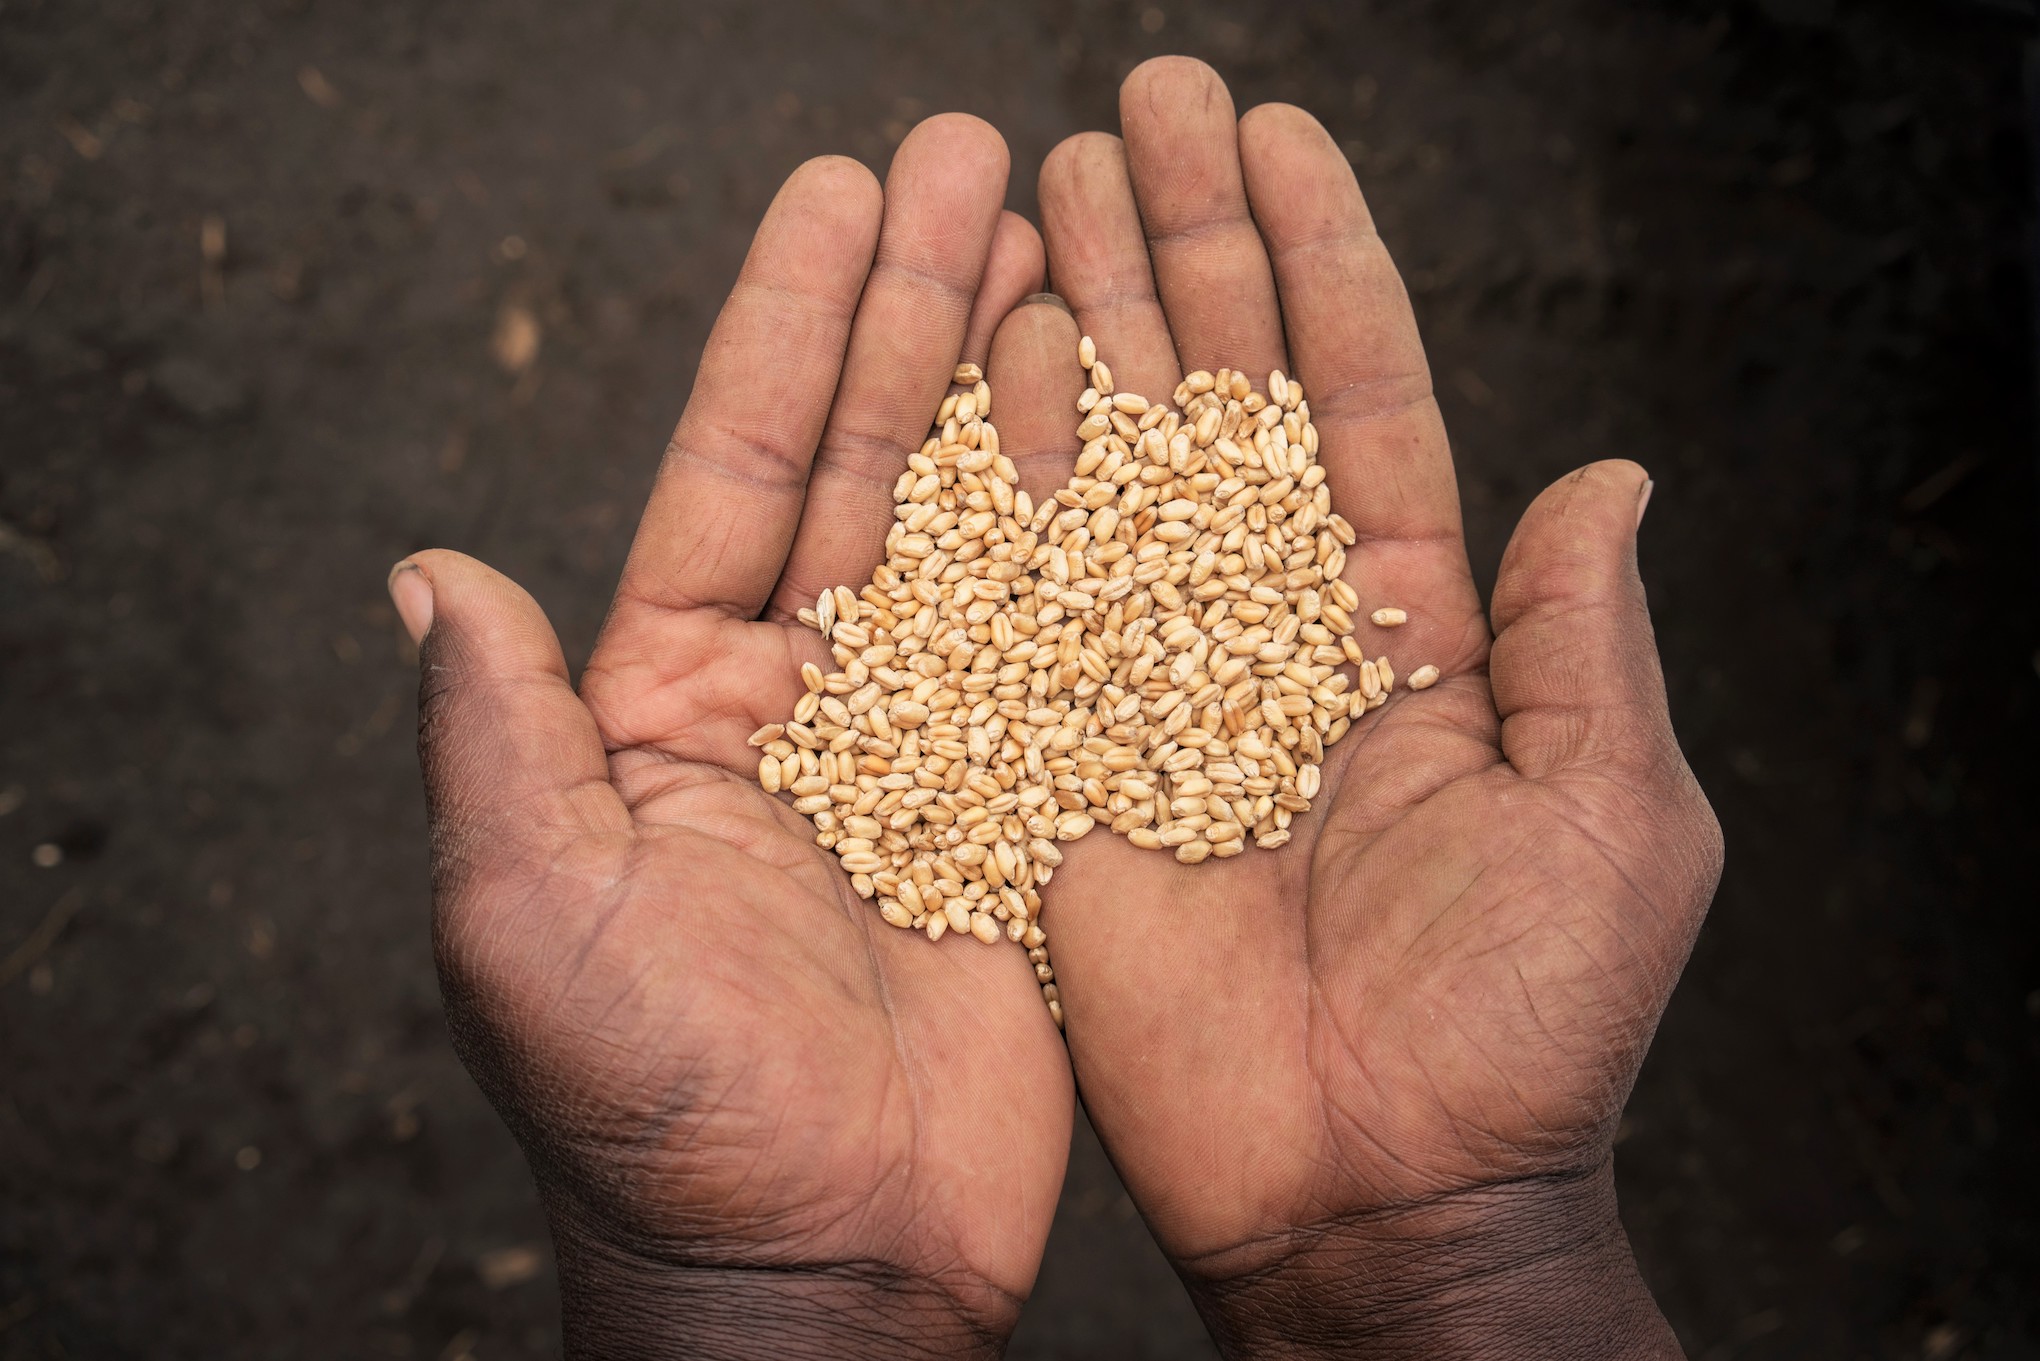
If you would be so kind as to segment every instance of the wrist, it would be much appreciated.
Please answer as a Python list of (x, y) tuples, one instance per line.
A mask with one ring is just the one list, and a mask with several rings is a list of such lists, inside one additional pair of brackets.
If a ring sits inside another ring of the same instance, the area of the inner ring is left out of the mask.
[(1267, 1245), (1207, 1257), (1183, 1268), (1200, 1311), (1226, 1356), (1424, 1358), (1430, 1361), (1499, 1357), (1585, 1361), (1678, 1358), (1684, 1354), (1643, 1282), (1616, 1212), (1611, 1164), (1591, 1172), (1484, 1187), (1298, 1229), (1272, 1252)]
[(994, 1358), (1000, 1355), (1018, 1317), (1018, 1301), (986, 1284), (957, 1289), (881, 1262), (787, 1263), (713, 1259), (711, 1252), (671, 1257), (619, 1246), (602, 1236), (554, 1220), (554, 1235), (559, 1266), (565, 1356), (572, 1361), (719, 1361), (770, 1356), (776, 1361), (873, 1358)]

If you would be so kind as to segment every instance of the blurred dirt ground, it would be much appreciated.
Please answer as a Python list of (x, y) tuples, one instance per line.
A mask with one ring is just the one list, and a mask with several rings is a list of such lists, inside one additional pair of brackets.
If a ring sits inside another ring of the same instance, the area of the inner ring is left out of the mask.
[[(2035, 468), (2026, 231), (2030, 183), (2017, 4), (1618, 3), (1614, 0), (960, 4), (321, 4), (295, 0), (6, 0), (0, 19), (0, 1357), (544, 1357), (558, 1346), (545, 1234), (518, 1154), (448, 1051), (429, 956), (410, 656), (381, 587), (389, 563), (426, 544), (476, 552), (529, 587), (584, 656), (707, 327), (776, 182), (806, 155), (847, 150), (877, 167), (917, 116), (962, 107), (997, 122), (1015, 149), (1014, 207), (1032, 211), (1032, 166), (1066, 132), (1110, 125), (1119, 74), (1160, 50), (1206, 56), (1248, 103), (1285, 98), (1317, 111), (1350, 153), (1414, 292), (1459, 455), (1477, 567), (1489, 579), (1509, 526), (1537, 488), (1587, 459), (1630, 454), (1658, 479), (1642, 554), (1683, 739), (1728, 831), (1728, 877), (1622, 1128), (1624, 1207), (1652, 1283), (1697, 1358), (2038, 1356), (2035, 1132), (2040, 984), (2030, 920), (2040, 639), (2034, 605)], [(1209, 1355), (1198, 1323), (1088, 1134), (1083, 1134), (1018, 1357)]]

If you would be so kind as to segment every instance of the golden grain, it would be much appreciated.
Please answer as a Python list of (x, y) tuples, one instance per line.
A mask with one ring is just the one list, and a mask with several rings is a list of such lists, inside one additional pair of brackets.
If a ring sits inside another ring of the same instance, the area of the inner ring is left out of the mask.
[[(1276, 371), (1262, 394), (1236, 369), (1190, 373), (1165, 403), (1122, 391), (1087, 336), (1076, 355), (1090, 384), (1078, 402), (1080, 454), (1068, 484), (1038, 504), (1024, 491), (989, 419), (993, 394), (979, 364), (958, 364), (927, 439), (900, 474), (885, 559), (861, 592), (837, 585), (798, 614), (831, 642), (833, 669), (805, 663), (791, 721), (754, 732), (760, 786), (788, 794), (889, 926), (1023, 946), (1057, 1025), (1064, 1020), (1041, 919), (1043, 889), (1066, 864), (1066, 846), (1105, 824), (1132, 846), (1194, 864), (1288, 843), (1294, 816), (1320, 794), (1324, 751), (1386, 697), (1394, 678), (1386, 659), (1367, 660), (1352, 633), (1360, 596), (1340, 575), (1358, 534), (1333, 508), (1301, 382)], [(1404, 623), (1405, 611), (1387, 606), (1369, 616), (1382, 628)]]

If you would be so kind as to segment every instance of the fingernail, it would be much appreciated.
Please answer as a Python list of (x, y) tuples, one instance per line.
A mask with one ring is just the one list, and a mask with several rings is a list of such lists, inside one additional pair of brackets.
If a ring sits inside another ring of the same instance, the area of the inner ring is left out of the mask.
[(1028, 296), (1022, 299), (1021, 305), (1042, 304), (1051, 305), (1061, 310), (1066, 314), (1073, 316), (1072, 310), (1064, 299), (1052, 292), (1040, 292)]
[(434, 599), (431, 584), (416, 563), (407, 560), (397, 564), (390, 573), (388, 587), (393, 602), (414, 644), (419, 644), (430, 630), (434, 616)]
[(1650, 501), (1654, 485), (1654, 480), (1647, 478), (1641, 488), (1636, 509), (1636, 525), (1639, 530)]

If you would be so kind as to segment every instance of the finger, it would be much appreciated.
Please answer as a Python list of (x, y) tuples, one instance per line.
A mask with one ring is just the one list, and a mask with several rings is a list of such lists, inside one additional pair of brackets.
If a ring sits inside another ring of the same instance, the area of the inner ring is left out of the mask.
[(1337, 509), (1353, 526), (1360, 540), (1350, 556), (1355, 587), (1391, 593), (1383, 603), (1417, 602), (1434, 622), (1449, 618), (1448, 631), (1485, 634), (1464, 546), (1453, 463), (1409, 300), (1345, 158), (1315, 119), (1290, 105), (1263, 105), (1241, 120), (1240, 147), (1248, 195), (1273, 261), (1293, 364), (1305, 388)]
[(856, 315), (840, 386), (816, 457), (807, 505), (773, 600), (774, 615), (789, 618), (827, 586), (862, 584), (880, 560), (893, 512), (892, 487), (908, 456), (925, 438), (958, 361), (1001, 215), (1009, 164), (1005, 143), (989, 124), (966, 114), (946, 114), (924, 121), (902, 142), (886, 179), (884, 217), (875, 261)]
[(1275, 282), (1266, 250), (1249, 208), (1239, 154), (1237, 119), (1229, 90), (1215, 71), (1196, 59), (1172, 56), (1152, 59), (1133, 70), (1121, 87), (1120, 110), (1126, 157), (1161, 304), (1181, 363), (1186, 370), (1245, 369), (1261, 386), (1271, 370), (1287, 367)]
[(982, 283), (968, 323), (960, 358), (982, 365), (987, 363), (996, 331), (1011, 311), (1030, 295), (1038, 293), (1044, 284), (1046, 262), (1041, 236), (1032, 223), (1015, 212), (1002, 212), (992, 240)]
[(514, 583), (471, 557), (430, 549), (408, 558), (391, 573), (390, 592), (420, 648), (421, 675), (419, 744), (435, 850), (434, 882), (443, 889), (458, 887), (529, 856), (542, 865), (561, 841), (573, 835), (630, 829), (631, 817), (607, 779), (607, 757), (595, 723), (573, 690), (555, 633), (535, 601)]
[(1039, 194), (1051, 287), (1069, 303), (1083, 332), (1093, 337), (1118, 390), (1139, 393), (1155, 401), (1168, 400), (1182, 374), (1156, 287), (1120, 139), (1101, 133), (1083, 133), (1067, 139), (1051, 151), (1039, 176)]
[(877, 242), (881, 195), (870, 172), (847, 158), (825, 157), (804, 164), (787, 180), (762, 221), (735, 286), (706, 344), (690, 400), (670, 443), (628, 560), (602, 646), (633, 650), (668, 611), (707, 608), (751, 618), (762, 607), (784, 564), (807, 491), (809, 468), (840, 375), (851, 324)]
[(1037, 505), (1067, 484), (1082, 442), (1076, 438), (1077, 400), (1087, 381), (1074, 359), (1080, 337), (1075, 319), (1060, 301), (1042, 294), (1011, 311), (1002, 322), (993, 341), (987, 373), (995, 388), (1001, 449), (1016, 465), (1023, 488)]
[(1502, 559), (1493, 599), (1493, 620), (1497, 633), (1490, 659), (1490, 679), (1506, 757), (1522, 775), (1538, 779), (1562, 769), (1586, 767), (1612, 771), (1630, 780), (1663, 773), (1680, 765), (1643, 585), (1636, 567), (1635, 544), (1647, 475), (1636, 463), (1612, 459), (1577, 470), (1539, 495), (1520, 522)]

